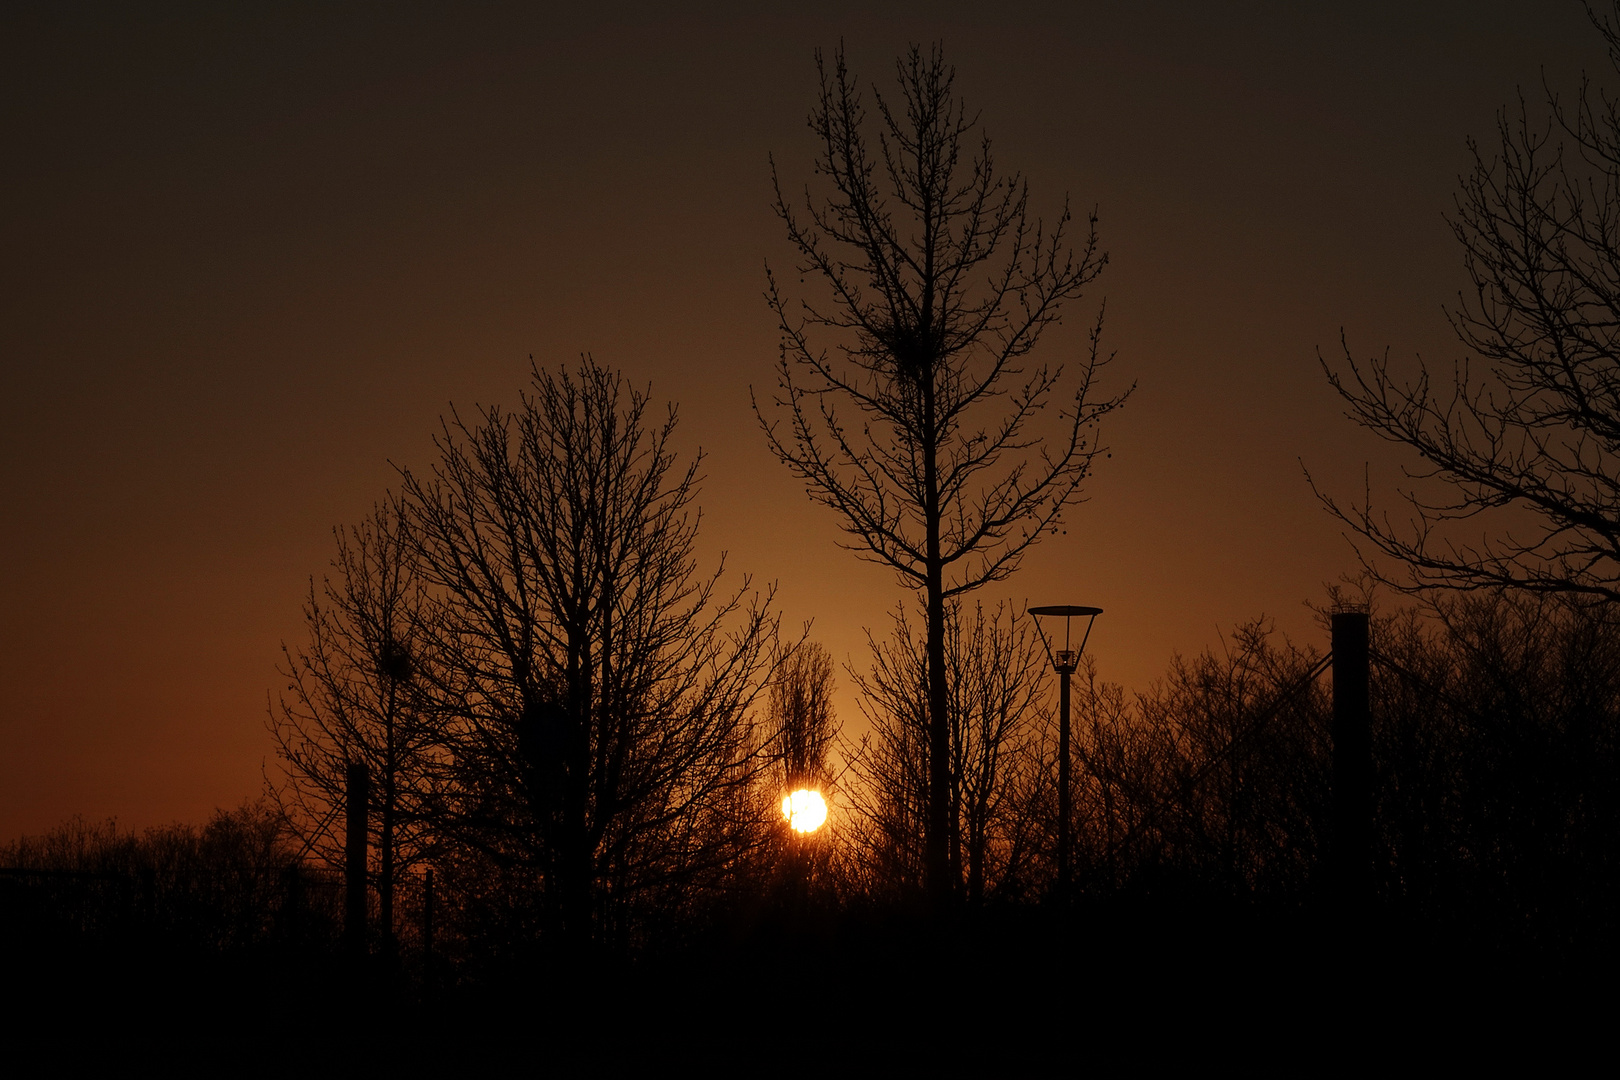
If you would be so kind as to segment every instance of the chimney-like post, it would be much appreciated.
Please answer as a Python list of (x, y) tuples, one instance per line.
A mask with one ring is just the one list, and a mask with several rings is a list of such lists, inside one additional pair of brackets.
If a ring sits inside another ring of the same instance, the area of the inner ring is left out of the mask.
[(1372, 769), (1370, 713), (1369, 618), (1365, 611), (1334, 611), (1331, 616), (1333, 688), (1332, 752), (1333, 766), (1331, 857), (1333, 890), (1345, 913), (1364, 911), (1370, 897), (1372, 860)]
[(345, 935), (350, 951), (358, 957), (366, 953), (367, 894), (367, 856), (369, 789), (369, 772), (364, 762), (350, 762), (347, 771), (347, 824), (345, 848)]

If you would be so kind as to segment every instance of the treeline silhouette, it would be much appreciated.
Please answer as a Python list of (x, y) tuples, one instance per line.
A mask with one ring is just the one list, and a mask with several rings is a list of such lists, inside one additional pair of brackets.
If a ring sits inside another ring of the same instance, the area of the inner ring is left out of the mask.
[(120, 831), (114, 821), (95, 823), (76, 818), (44, 834), (22, 838), (0, 848), (0, 889), (4, 889), (7, 932), (14, 947), (30, 939), (110, 948), (146, 946), (199, 953), (227, 953), (319, 939), (341, 905), (341, 880), (299, 861), (277, 809), (263, 800), (218, 813), (202, 827), (180, 824), (137, 832)]
[[(1620, 625), (1607, 605), (1577, 599), (1497, 592), (1444, 596), (1424, 611), (1407, 607), (1372, 623), (1373, 890), (1366, 918), (1419, 939), (1498, 951), (1569, 957), (1585, 950), (1612, 951), (1616, 938), (1616, 826), (1620, 824), (1616, 766), (1620, 713)], [(1128, 706), (1117, 688), (1088, 680), (1082, 713), (1092, 725), (1081, 741), (1081, 876), (1093, 894), (1199, 896), (1310, 910), (1322, 901), (1331, 783), (1331, 683), (1327, 678), (1300, 685), (1320, 656), (1270, 633), (1263, 621), (1238, 629), (1223, 651), (1176, 663), (1165, 679)]]
[[(1372, 889), (1354, 917), (1401, 945), (1566, 959), (1615, 949), (1620, 881), (1616, 840), (1620, 826), (1620, 622), (1606, 604), (1584, 599), (1498, 591), (1446, 596), (1372, 618)], [(1260, 619), (1238, 628), (1218, 650), (1179, 660), (1148, 690), (1132, 695), (1083, 666), (1076, 686), (1075, 821), (1078, 909), (1105, 908), (1148, 934), (1175, 909), (1199, 922), (1254, 919), (1333, 935), (1345, 929), (1327, 869), (1332, 818), (1332, 676), (1318, 650), (1288, 640)], [(984, 684), (1043, 683), (1042, 657), (1003, 619), (998, 641), (989, 643), (981, 612), (971, 633), (953, 633), (952, 785), (962, 856), (958, 878), (964, 907), (986, 911), (1048, 903), (1054, 874), (1056, 823), (1051, 702), (1042, 685), (1011, 716), (982, 708)], [(863, 684), (876, 734), (854, 756), (853, 822), (840, 834), (843, 895), (863, 903), (897, 902), (919, 888), (917, 806), (920, 712), (902, 673), (917, 666), (915, 642), (901, 622), (896, 645), (879, 645), (874, 676)], [(955, 651), (965, 640), (975, 643), (973, 673)]]
[[(1346, 970), (1504, 971), (1503, 965), (1605, 963), (1617, 946), (1620, 814), (1620, 621), (1604, 600), (1504, 590), (1444, 594), (1370, 617), (1371, 802), (1359, 812), (1371, 843), (1345, 877), (1331, 657), (1256, 620), (1132, 694), (1084, 662), (1073, 695), (1071, 888), (1058, 889), (1058, 747), (1053, 666), (1027, 612), (955, 600), (944, 607), (945, 764), (936, 771), (927, 621), (909, 605), (872, 636), (870, 666), (847, 670), (867, 722), (847, 737), (832, 707), (840, 669), (816, 642), (780, 633), (770, 595), (697, 568), (697, 467), (676, 462), (673, 411), (653, 423), (647, 396), (587, 358), (571, 371), (536, 370), (520, 407), (447, 422), (430, 472), (410, 473), (362, 526), (340, 531), (331, 573), (310, 585), (303, 641), (288, 646), (268, 725), (280, 755), (265, 797), (206, 822), (129, 833), (79, 820), (0, 849), (0, 939), (20, 980), (65, 995), (84, 985), (121, 985), (133, 1000), (177, 1002), (226, 1031), (287, 1008), (361, 1018), (319, 1029), (357, 1049), (377, 1023), (433, 1017), (421, 1039), (392, 1042), (390, 1053), (467, 1052), (444, 1032), (477, 1029), (491, 1054), (521, 1053), (528, 1040), (628, 1058), (642, 1051), (608, 1037), (630, 1024), (699, 1024), (771, 1012), (778, 999), (755, 991), (792, 975), (795, 995), (865, 1001), (895, 1031), (950, 1022), (927, 1003), (945, 986), (975, 998), (994, 986), (997, 1008), (1057, 1008), (1084, 991), (1098, 1009), (1218, 970), (1250, 988), (1315, 985)], [(807, 786), (832, 805), (826, 825), (802, 835), (782, 815), (783, 796)], [(931, 783), (944, 772), (944, 879), (930, 869)], [(1368, 610), (1368, 590), (1330, 591), (1319, 640), (1344, 613)], [(1053, 989), (1054, 972), (1080, 970), (1097, 978)]]
[[(1176, 663), (1150, 690), (1133, 696), (1084, 667), (1075, 698), (1075, 888), (1070, 906), (1052, 901), (1056, 834), (1051, 719), (1044, 667), (1010, 611), (955, 619), (952, 777), (960, 890), (946, 930), (921, 895), (919, 837), (922, 703), (881, 689), (908, 661), (904, 621), (861, 683), (874, 732), (841, 748), (851, 764), (833, 787), (825, 697), (833, 672), (823, 653), (782, 666), (758, 721), (779, 733), (797, 724), (796, 763), (765, 739), (754, 752), (774, 762), (735, 793), (755, 831), (724, 838), (736, 855), (723, 873), (687, 875), (680, 902), (620, 908), (583, 944), (547, 918), (543, 877), (521, 862), (502, 863), (428, 819), (414, 820), (438, 879), (433, 958), (424, 955), (422, 873), (399, 874), (392, 923), (379, 926), (375, 851), (370, 882), (369, 980), (418, 1001), (425, 992), (481, 994), (550, 971), (768, 962), (809, 950), (841, 956), (938, 946), (937, 933), (1059, 943), (1068, 935), (1141, 935), (1149, 948), (1186, 948), (1202, 933), (1253, 951), (1336, 937), (1349, 925), (1325, 875), (1332, 779), (1329, 678), (1308, 678), (1324, 657), (1254, 621), (1216, 649)], [(1620, 731), (1620, 625), (1602, 604), (1498, 592), (1452, 597), (1424, 612), (1408, 608), (1373, 618), (1374, 889), (1353, 916), (1390, 949), (1564, 961), (1614, 953), (1620, 883), (1617, 735)], [(134, 834), (80, 820), (0, 848), (0, 889), (8, 947), (95, 955), (300, 966), (301, 971), (343, 974), (343, 882), (339, 868), (312, 857), (297, 823), (266, 800), (218, 814), (203, 827), (179, 825)], [(824, 783), (835, 801), (833, 821), (808, 838), (790, 834), (775, 808), (785, 785)], [(804, 705), (821, 711), (806, 739)]]

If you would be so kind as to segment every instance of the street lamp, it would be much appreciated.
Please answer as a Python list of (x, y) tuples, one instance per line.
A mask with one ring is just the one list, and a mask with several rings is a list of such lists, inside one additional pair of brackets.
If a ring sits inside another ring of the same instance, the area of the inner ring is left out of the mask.
[[(1049, 605), (1028, 608), (1028, 613), (1036, 617), (1036, 626), (1053, 667), (1060, 675), (1059, 831), (1058, 846), (1058, 892), (1060, 901), (1066, 902), (1068, 898), (1070, 874), (1071, 821), (1070, 688), (1070, 678), (1077, 668), (1096, 616), (1103, 612), (1097, 607), (1069, 605)], [(1052, 646), (1055, 634), (1049, 639), (1041, 623), (1042, 618), (1062, 618), (1064, 627), (1063, 648), (1054, 651)], [(1073, 619), (1087, 618), (1083, 636), (1078, 648), (1072, 648), (1071, 627)]]

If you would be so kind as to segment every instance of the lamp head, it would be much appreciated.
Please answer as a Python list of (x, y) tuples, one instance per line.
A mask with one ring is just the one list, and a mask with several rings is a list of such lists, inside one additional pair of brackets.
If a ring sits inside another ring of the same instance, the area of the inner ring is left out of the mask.
[[(1046, 605), (1026, 608), (1027, 612), (1034, 617), (1044, 645), (1055, 670), (1062, 675), (1073, 674), (1076, 670), (1093, 622), (1102, 609), (1096, 607), (1073, 605)], [(1054, 650), (1055, 632), (1052, 640), (1048, 640), (1045, 630), (1040, 627), (1042, 618), (1062, 619), (1064, 628), (1062, 648)], [(1070, 622), (1076, 618), (1086, 618), (1085, 631), (1078, 648), (1074, 647), (1070, 635)]]

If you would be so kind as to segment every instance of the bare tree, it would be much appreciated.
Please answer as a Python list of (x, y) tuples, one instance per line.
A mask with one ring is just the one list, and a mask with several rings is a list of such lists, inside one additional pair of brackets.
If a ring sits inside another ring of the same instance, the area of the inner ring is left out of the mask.
[[(1075, 854), (1084, 866), (1084, 878), (1091, 885), (1117, 885), (1124, 841), (1138, 831), (1153, 808), (1156, 745), (1152, 731), (1136, 721), (1136, 713), (1122, 686), (1099, 678), (1094, 656), (1083, 656), (1074, 687), (1076, 726), (1071, 748), (1074, 764), (1073, 811), (1077, 820)], [(1043, 817), (1052, 822), (1047, 831), (1053, 851), (1057, 845), (1057, 807)], [(1051, 801), (1056, 792), (1049, 789), (1042, 793)]]
[(311, 585), (304, 612), (308, 641), (298, 648), (282, 647), (287, 688), (273, 706), (269, 725), (283, 763), (284, 782), (272, 789), (289, 821), (304, 832), (303, 842), (339, 866), (344, 842), (330, 827), (345, 798), (347, 764), (363, 761), (376, 781), (371, 787), (372, 817), (377, 823), (376, 874), (381, 924), (390, 939), (394, 931), (394, 895), (397, 878), (425, 857), (432, 843), (421, 811), (443, 751), (432, 708), (420, 692), (422, 621), (426, 598), (416, 572), (414, 538), (399, 505), (385, 501), (360, 525), (336, 531), (335, 576)]
[[(1033, 631), (1003, 605), (988, 614), (978, 604), (969, 618), (955, 600), (947, 608), (948, 797), (947, 846), (952, 888), (976, 905), (992, 895), (1014, 896), (1027, 892), (1034, 883), (1042, 839), (1039, 809), (1047, 763), (1040, 727), (1047, 668)], [(904, 890), (923, 884), (924, 854), (916, 845), (927, 806), (922, 796), (929, 757), (926, 691), (926, 647), (901, 609), (890, 641), (873, 643), (874, 665), (870, 673), (855, 678), (872, 732), (854, 756), (855, 799), (869, 876), (884, 886)]]
[[(1156, 849), (1161, 859), (1233, 892), (1276, 892), (1303, 887), (1317, 858), (1320, 825), (1325, 821), (1330, 762), (1327, 721), (1332, 705), (1327, 688), (1316, 678), (1322, 660), (1315, 652), (1275, 638), (1270, 624), (1264, 618), (1238, 627), (1219, 652), (1210, 650), (1191, 660), (1177, 656), (1165, 678), (1137, 699), (1137, 721), (1148, 734), (1154, 769), (1145, 775), (1138, 765), (1137, 780), (1150, 780), (1150, 786), (1119, 785), (1118, 790), (1140, 801), (1125, 813), (1135, 821), (1120, 843)], [(1092, 754), (1116, 759), (1127, 767), (1115, 775), (1129, 779), (1132, 753), (1125, 745), (1115, 750), (1092, 748)], [(1114, 738), (1122, 743), (1133, 735), (1122, 730)]]
[(772, 891), (792, 904), (802, 906), (811, 894), (811, 887), (825, 885), (840, 846), (834, 821), (826, 821), (806, 834), (795, 830), (782, 799), (804, 788), (819, 793), (830, 805), (836, 795), (832, 755), (840, 730), (833, 702), (836, 687), (832, 657), (820, 644), (804, 640), (784, 650), (765, 696), (763, 733), (765, 758), (771, 764), (764, 776), (762, 806), (784, 806), (775, 831), (777, 841), (768, 854), (774, 866)]
[[(1344, 505), (1318, 491), (1324, 505), (1370, 544), (1371, 552), (1395, 559), (1410, 571), (1410, 579), (1393, 580), (1363, 555), (1369, 569), (1397, 588), (1504, 586), (1620, 598), (1620, 102), (1584, 83), (1572, 104), (1547, 91), (1548, 115), (1538, 120), (1524, 103), (1499, 117), (1499, 146), (1489, 151), (1470, 141), (1475, 162), (1457, 197), (1453, 226), (1473, 288), (1448, 315), (1459, 339), (1481, 362), (1460, 361), (1450, 373), (1432, 375), (1420, 358), (1410, 375), (1395, 371), (1386, 356), (1359, 362), (1345, 345), (1341, 370), (1322, 365), (1352, 420), (1390, 441), (1415, 449), (1424, 464), (1408, 475), (1430, 483), (1402, 494), (1411, 518), (1399, 523), (1365, 503)], [(1620, 71), (1620, 20), (1591, 12), (1592, 20)]]
[[(953, 93), (954, 74), (936, 47), (926, 55), (914, 47), (898, 64), (900, 98), (895, 104), (874, 93), (879, 122), (873, 139), (859, 89), (838, 52), (830, 73), (817, 53), (821, 95), (808, 120), (820, 146), (815, 168), (828, 187), (820, 196), (806, 189), (803, 210), (796, 209), (774, 174), (776, 211), (799, 255), (798, 272), (826, 288), (822, 299), (792, 304), (768, 269), (768, 298), (782, 333), (775, 407), (786, 424), (754, 405), (772, 450), (805, 484), (811, 497), (837, 511), (858, 555), (894, 569), (906, 586), (921, 594), (925, 613), (928, 729), (926, 847), (929, 887), (938, 900), (950, 896), (948, 718), (945, 646), (947, 601), (1014, 572), (1027, 548), (1075, 501), (1099, 451), (1094, 426), (1129, 394), (1097, 399), (1095, 380), (1109, 358), (1100, 354), (1101, 311), (1068, 391), (1062, 365), (1025, 367), (1026, 357), (1105, 266), (1092, 215), (1078, 246), (1071, 245), (1068, 207), (1049, 230), (1029, 214), (1027, 186), (1020, 176), (997, 173), (987, 137), (975, 137), (976, 120)], [(1060, 419), (1049, 442), (1035, 431), (1036, 420), (1054, 403)]]
[(805, 641), (790, 650), (777, 664), (775, 677), (767, 689), (765, 713), (769, 740), (768, 754), (776, 764), (776, 781), (783, 790), (809, 786), (827, 794), (833, 781), (829, 756), (838, 736), (839, 728), (832, 700), (836, 685), (832, 656), (818, 643)]
[(406, 472), (404, 495), (419, 524), (422, 573), (437, 594), (435, 649), (445, 669), (434, 690), (454, 724), (456, 764), (439, 806), (443, 826), (496, 862), (536, 874), (552, 928), (577, 945), (602, 936), (621, 936), (661, 889), (689, 885), (730, 865), (738, 847), (754, 841), (761, 815), (748, 796), (761, 760), (755, 755), (747, 708), (768, 674), (777, 629), (769, 600), (751, 592), (748, 578), (730, 594), (719, 591), (722, 568), (702, 576), (694, 553), (699, 462), (678, 466), (672, 445), (676, 412), (654, 424), (647, 396), (586, 356), (575, 372), (534, 369), (531, 395), (512, 415), (489, 407), (470, 423), (452, 415), (438, 440), (441, 458), (429, 477)]

